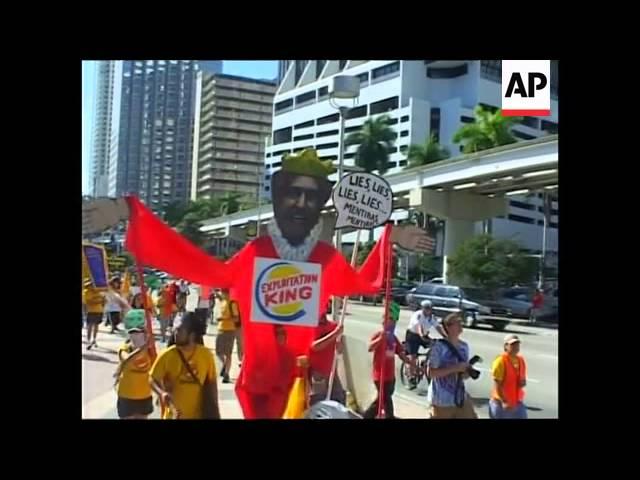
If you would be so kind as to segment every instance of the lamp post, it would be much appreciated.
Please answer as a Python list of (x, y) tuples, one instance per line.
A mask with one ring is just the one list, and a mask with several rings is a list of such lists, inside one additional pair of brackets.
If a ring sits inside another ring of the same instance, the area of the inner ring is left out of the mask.
[[(338, 183), (342, 179), (344, 171), (344, 141), (345, 119), (350, 107), (339, 102), (343, 100), (351, 102), (351, 108), (356, 104), (360, 91), (360, 81), (358, 77), (346, 75), (337, 75), (332, 78), (332, 82), (329, 89), (329, 102), (331, 106), (339, 111), (340, 121), (339, 146), (338, 157)], [(337, 229), (335, 242), (337, 251), (342, 254), (342, 231)], [(333, 300), (332, 313), (334, 319), (337, 318), (338, 310), (337, 298), (335, 296)]]

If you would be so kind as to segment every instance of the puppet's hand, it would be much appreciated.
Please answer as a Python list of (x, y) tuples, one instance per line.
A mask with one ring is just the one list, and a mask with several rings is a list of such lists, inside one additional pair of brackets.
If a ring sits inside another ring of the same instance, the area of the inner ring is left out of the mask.
[(83, 235), (97, 233), (116, 226), (120, 221), (127, 220), (129, 216), (129, 210), (125, 199), (121, 197), (116, 199), (110, 198), (100, 198), (93, 200), (83, 201), (82, 210), (82, 215), (83, 225), (82, 229)]
[(404, 225), (400, 226), (393, 226), (390, 239), (394, 243), (407, 250), (420, 253), (432, 253), (435, 245), (434, 239), (429, 236), (427, 232), (415, 225)]

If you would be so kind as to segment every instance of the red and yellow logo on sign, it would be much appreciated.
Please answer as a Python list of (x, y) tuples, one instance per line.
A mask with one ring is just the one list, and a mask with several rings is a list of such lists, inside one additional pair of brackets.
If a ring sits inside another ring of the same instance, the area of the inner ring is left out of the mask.
[[(300, 262), (275, 261), (271, 259), (257, 259), (253, 297), (253, 302), (258, 314), (258, 321), (279, 323), (284, 322), (295, 322), (313, 314), (315, 316), (320, 287), (320, 279), (319, 264), (305, 264)], [(311, 270), (303, 265), (312, 266)], [(317, 325), (317, 317), (313, 322)], [(307, 319), (306, 323), (312, 320)]]

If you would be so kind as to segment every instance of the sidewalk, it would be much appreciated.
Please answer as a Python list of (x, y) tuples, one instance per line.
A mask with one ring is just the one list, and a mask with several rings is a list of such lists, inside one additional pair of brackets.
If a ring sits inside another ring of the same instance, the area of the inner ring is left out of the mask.
[[(215, 356), (216, 364), (220, 411), (222, 419), (244, 419), (242, 412), (234, 391), (236, 380), (239, 374), (239, 364), (235, 347), (230, 375), (232, 383), (226, 384), (222, 383), (219, 374), (221, 367), (219, 360)], [(114, 368), (107, 371), (114, 371), (117, 364), (117, 351), (126, 338), (126, 333), (110, 334), (107, 327), (101, 326), (98, 338), (99, 349), (86, 350), (86, 333), (83, 328), (81, 349), (84, 357), (95, 356), (108, 357)], [(115, 411), (117, 398), (115, 389), (111, 388), (102, 394), (86, 402), (83, 401), (82, 410), (82, 417), (89, 419), (101, 419), (117, 418)], [(394, 395), (395, 415), (401, 419), (428, 419), (428, 410), (425, 403), (411, 398), (400, 393)], [(208, 324), (207, 334), (204, 339), (205, 346), (214, 351), (216, 334), (216, 327)], [(159, 353), (165, 348), (165, 344), (159, 342), (159, 332), (154, 329), (156, 336), (156, 347)], [(100, 382), (112, 382), (113, 380), (108, 373), (100, 378)], [(154, 412), (149, 418), (159, 419), (159, 409), (154, 407)], [(83, 382), (91, 380), (86, 378), (83, 373)]]

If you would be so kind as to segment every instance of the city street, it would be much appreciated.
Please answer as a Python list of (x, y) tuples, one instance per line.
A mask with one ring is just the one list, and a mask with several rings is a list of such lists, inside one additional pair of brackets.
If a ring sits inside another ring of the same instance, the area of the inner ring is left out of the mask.
[[(488, 418), (488, 408), (487, 404), (492, 385), (490, 369), (492, 361), (502, 352), (502, 342), (505, 335), (511, 333), (519, 335), (522, 342), (521, 351), (527, 362), (528, 378), (525, 401), (527, 405), (529, 418), (558, 418), (558, 330), (545, 328), (532, 327), (522, 323), (509, 324), (504, 332), (498, 332), (489, 327), (481, 326), (475, 329), (465, 329), (461, 337), (470, 345), (471, 355), (479, 355), (484, 361), (475, 367), (482, 372), (478, 380), (466, 380), (466, 386), (475, 403), (476, 410), (480, 418)], [(350, 304), (345, 322), (345, 334), (368, 341), (375, 329), (380, 328), (383, 308), (357, 304)], [(411, 391), (402, 386), (398, 380), (395, 396), (410, 399), (423, 405), (427, 409), (426, 391), (415, 390)], [(404, 340), (404, 336), (411, 313), (408, 309), (402, 308), (399, 323), (396, 329), (396, 334), (400, 340)], [(396, 359), (396, 366), (399, 370), (400, 361)]]
[[(526, 401), (530, 418), (558, 418), (557, 330), (532, 327), (520, 324), (512, 324), (503, 332), (497, 332), (488, 327), (464, 330), (463, 337), (470, 345), (472, 354), (480, 355), (484, 362), (476, 367), (483, 372), (477, 381), (467, 380), (467, 387), (474, 400), (479, 418), (488, 418), (487, 403), (491, 388), (490, 366), (492, 361), (501, 351), (503, 338), (506, 333), (517, 333), (522, 341), (522, 352), (527, 361), (529, 374)], [(84, 329), (81, 349), (82, 359), (82, 393), (83, 419), (116, 419), (116, 393), (113, 387), (113, 374), (117, 366), (117, 351), (125, 337), (123, 333), (114, 335), (108, 334), (106, 327), (101, 327), (98, 339), (99, 347), (87, 352)], [(383, 310), (381, 306), (375, 307), (351, 303), (345, 326), (345, 333), (367, 342), (379, 324)], [(426, 399), (426, 392), (418, 390), (409, 391), (398, 382), (395, 395), (398, 413), (401, 418), (426, 418), (428, 405)], [(224, 418), (241, 419), (242, 415), (236, 400), (232, 384), (219, 384), (219, 395), (221, 408)], [(411, 312), (403, 308), (397, 331), (398, 336), (402, 341)], [(215, 328), (210, 325), (204, 343), (211, 349), (215, 343)], [(234, 352), (234, 362), (231, 374), (232, 380), (238, 376), (238, 366)], [(151, 418), (159, 418), (159, 412), (157, 406)]]

